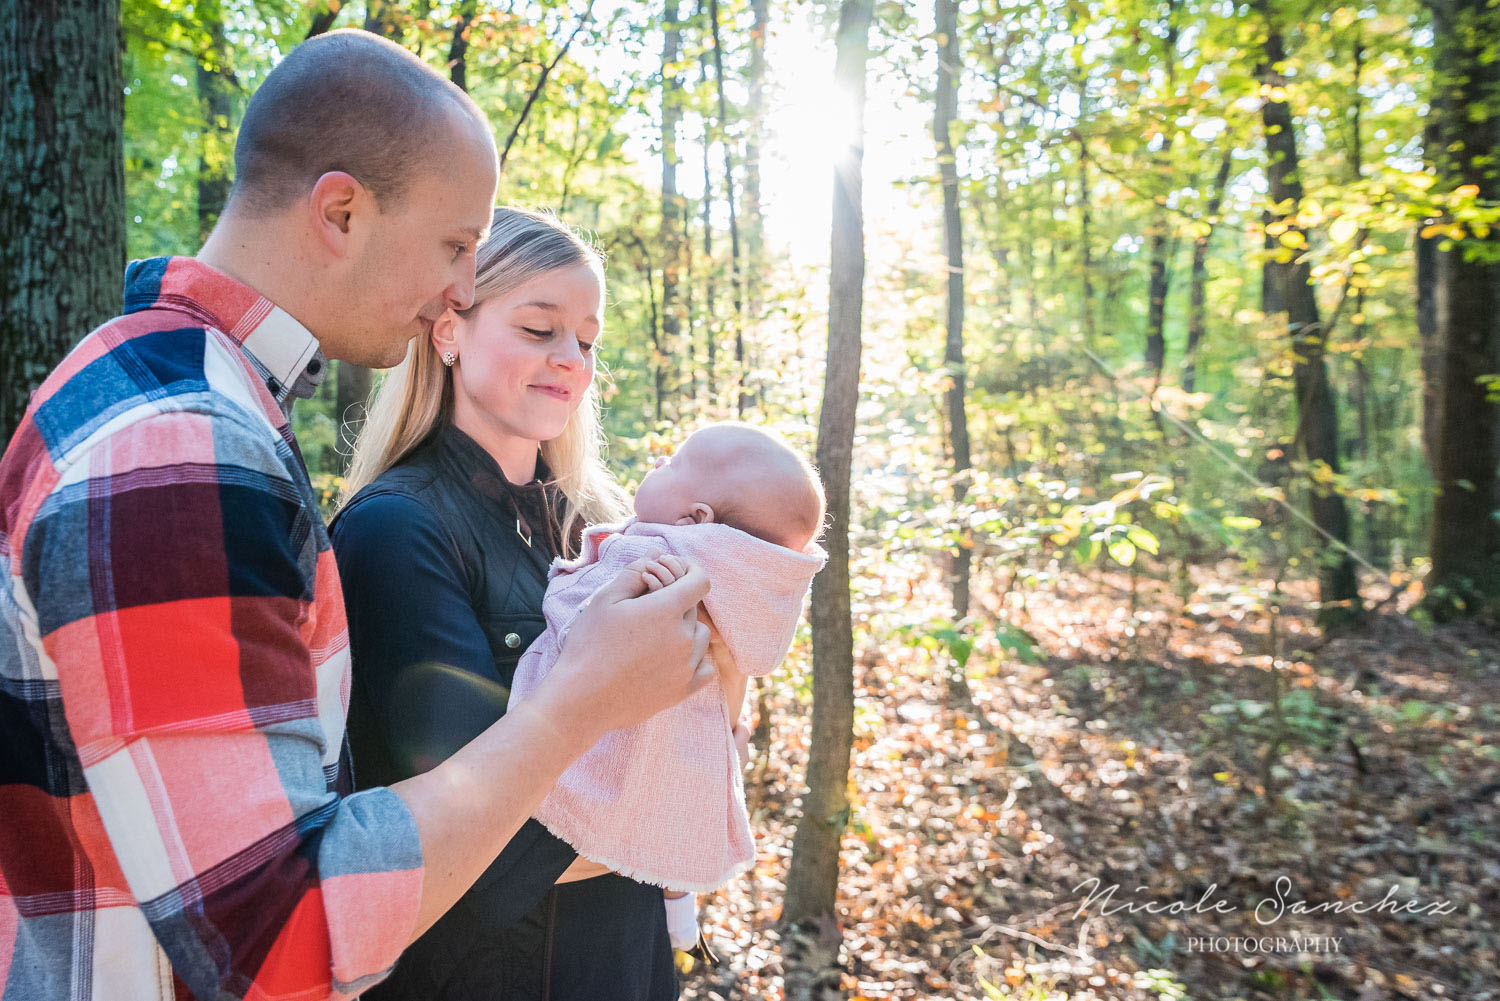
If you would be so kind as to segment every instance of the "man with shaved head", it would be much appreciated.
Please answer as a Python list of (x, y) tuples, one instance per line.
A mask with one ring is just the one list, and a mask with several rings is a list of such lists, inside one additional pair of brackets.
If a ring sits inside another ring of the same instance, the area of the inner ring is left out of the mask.
[(628, 574), (580, 619), (545, 688), (432, 771), (389, 787), (351, 794), (344, 736), (350, 669), (342, 595), (329, 543), (288, 419), (294, 400), (312, 394), (332, 358), (373, 366), (393, 365), (445, 310), (467, 308), (497, 182), (496, 153), (485, 117), (465, 94), (402, 48), (364, 32), (339, 31), (307, 41), (278, 64), (251, 100), (237, 139), (234, 186), (219, 223), (198, 255), (133, 262), (126, 272), (124, 314), (87, 335), (42, 385), (0, 462), (0, 544), (10, 573), (0, 595), (0, 995), (9, 999), (352, 997), (384, 978), (403, 948), (446, 911), (495, 858), (563, 770), (607, 731), (635, 723), (680, 700), (711, 677), (697, 668), (708, 639), (693, 610), (708, 588), (700, 570), (651, 596)]

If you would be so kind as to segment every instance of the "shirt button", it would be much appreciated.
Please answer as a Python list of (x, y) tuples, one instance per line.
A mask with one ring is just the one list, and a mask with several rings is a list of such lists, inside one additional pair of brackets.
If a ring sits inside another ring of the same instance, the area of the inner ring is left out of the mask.
[(514, 632), (510, 632), (504, 638), (504, 642), (507, 648), (516, 649), (520, 644), (520, 636)]

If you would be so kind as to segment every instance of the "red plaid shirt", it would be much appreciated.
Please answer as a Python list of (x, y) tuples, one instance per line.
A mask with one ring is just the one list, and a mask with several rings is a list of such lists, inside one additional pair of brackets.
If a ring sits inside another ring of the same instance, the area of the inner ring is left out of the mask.
[(125, 314), (90, 334), (43, 384), (0, 462), (0, 550), (9, 575), (0, 597), (0, 987), (8, 999), (181, 998), (315, 998), (356, 995), (387, 973), (413, 931), (423, 878), (416, 822), (398, 796), (383, 788), (348, 796), (342, 752), (350, 673), (342, 594), (328, 538), (282, 406), (323, 359), (307, 329), (251, 289), (189, 258), (138, 261), (126, 273)]

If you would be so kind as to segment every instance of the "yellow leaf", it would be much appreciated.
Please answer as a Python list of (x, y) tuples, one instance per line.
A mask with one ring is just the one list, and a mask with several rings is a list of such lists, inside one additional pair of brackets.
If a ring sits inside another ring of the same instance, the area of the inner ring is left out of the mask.
[(1358, 222), (1348, 217), (1340, 217), (1332, 222), (1329, 230), (1331, 238), (1336, 242), (1344, 243), (1352, 241), (1358, 232)]
[(1442, 224), (1430, 224), (1423, 227), (1420, 233), (1420, 237), (1424, 239), (1429, 239), (1434, 237), (1446, 230), (1446, 226)]
[(1469, 184), (1458, 187), (1453, 193), (1454, 197), (1460, 199), (1470, 199), (1478, 196), (1480, 190), (1477, 185)]

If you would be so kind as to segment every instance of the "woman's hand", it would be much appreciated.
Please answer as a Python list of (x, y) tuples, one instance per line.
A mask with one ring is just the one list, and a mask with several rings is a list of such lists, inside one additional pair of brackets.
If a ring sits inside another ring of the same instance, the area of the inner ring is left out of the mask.
[(634, 725), (681, 701), (712, 679), (712, 667), (705, 658), (710, 632), (697, 618), (697, 606), (710, 588), (705, 572), (693, 562), (669, 556), (634, 561), (614, 581), (599, 590), (575, 620), (554, 667), (535, 694), (539, 707), (565, 730), (597, 740), (606, 731)]

